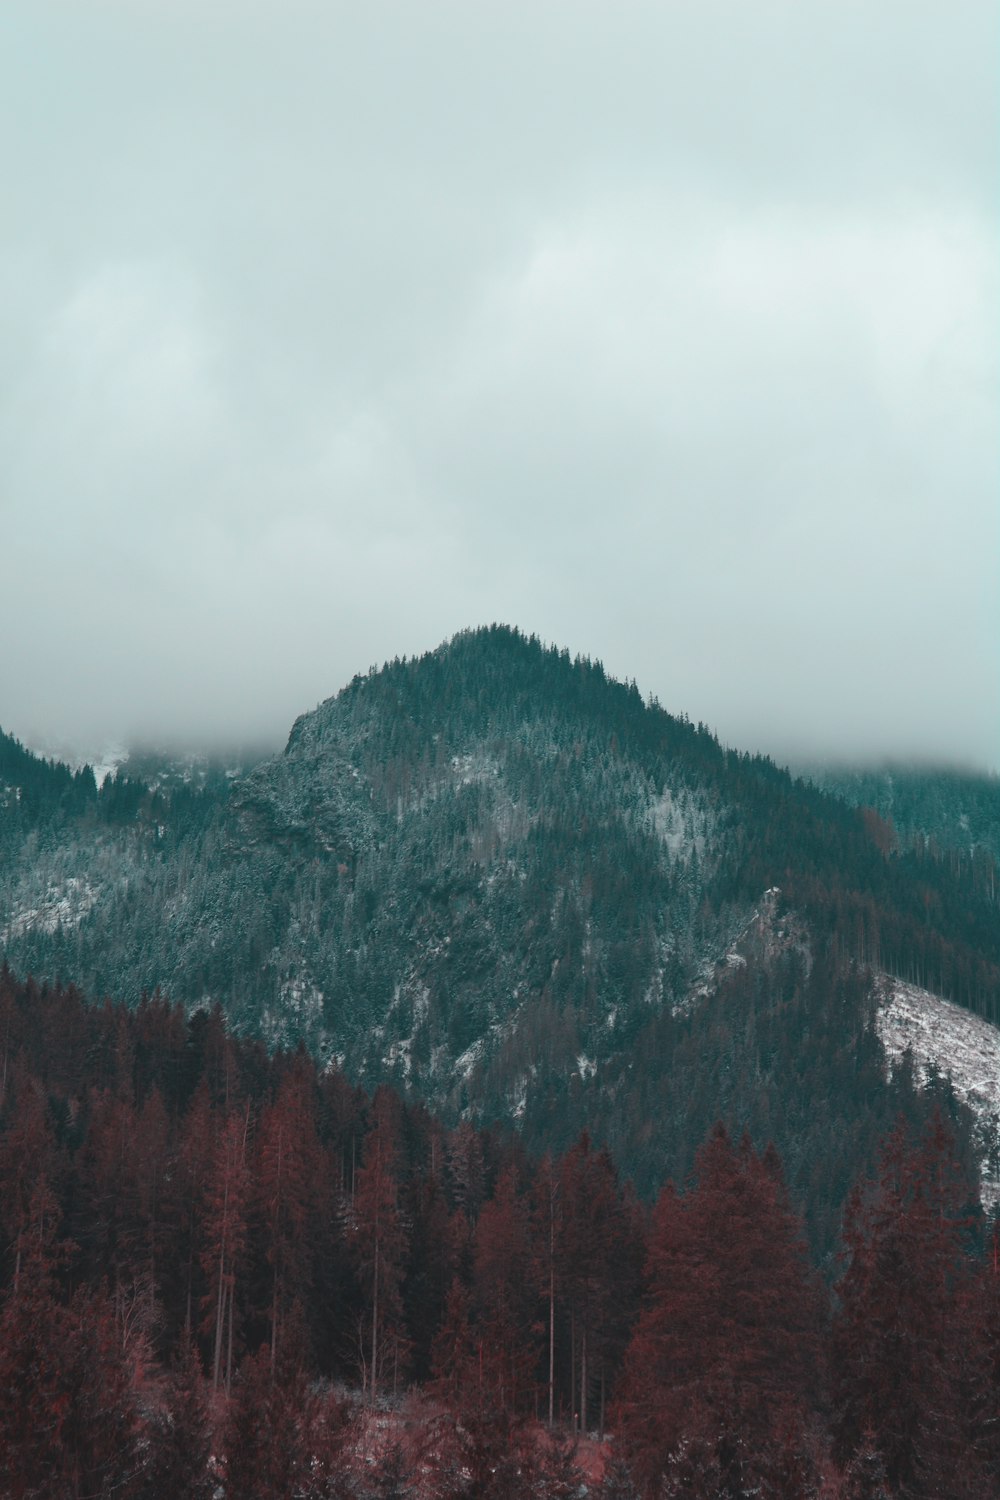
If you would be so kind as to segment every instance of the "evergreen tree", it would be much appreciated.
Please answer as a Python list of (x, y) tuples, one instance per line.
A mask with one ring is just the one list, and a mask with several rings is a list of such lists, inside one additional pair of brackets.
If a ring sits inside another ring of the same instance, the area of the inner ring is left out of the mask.
[[(621, 1426), (634, 1449), (637, 1476), (649, 1487), (671, 1466), (716, 1465), (743, 1463), (744, 1443), (762, 1454), (771, 1447), (778, 1424), (797, 1423), (815, 1400), (818, 1357), (818, 1296), (809, 1274), (798, 1225), (789, 1209), (771, 1163), (758, 1158), (747, 1142), (736, 1148), (719, 1125), (699, 1153), (697, 1185), (682, 1199), (668, 1185), (658, 1201), (650, 1232), (647, 1297), (627, 1353), (620, 1407)], [(727, 1434), (741, 1437), (735, 1448)]]
[(834, 1331), (836, 1443), (841, 1462), (852, 1460), (870, 1433), (876, 1433), (890, 1488), (927, 1494), (928, 1476), (948, 1468), (953, 1474), (962, 1446), (962, 1421), (954, 1400), (958, 1389), (954, 1377), (956, 1340), (963, 1337), (956, 1294), (970, 1272), (963, 1249), (968, 1224), (963, 1175), (954, 1158), (951, 1139), (938, 1116), (916, 1150), (910, 1147), (902, 1124), (888, 1140), (881, 1156), (878, 1181), (857, 1189), (847, 1211), (844, 1236), (850, 1261), (838, 1288), (840, 1304)]
[(149, 1434), (149, 1448), (143, 1479), (143, 1494), (150, 1500), (168, 1496), (173, 1500), (212, 1500), (217, 1482), (208, 1469), (211, 1447), (211, 1428), (204, 1378), (194, 1345), (185, 1329), (167, 1385), (167, 1409), (162, 1423)]
[(407, 1235), (398, 1207), (399, 1191), (397, 1173), (399, 1142), (393, 1097), (384, 1087), (375, 1094), (372, 1126), (365, 1140), (362, 1167), (358, 1172), (351, 1215), (355, 1261), (367, 1304), (366, 1317), (359, 1330), (359, 1356), (365, 1389), (370, 1403), (374, 1405), (378, 1389), (387, 1377), (397, 1382), (405, 1362), (405, 1339), (400, 1291)]

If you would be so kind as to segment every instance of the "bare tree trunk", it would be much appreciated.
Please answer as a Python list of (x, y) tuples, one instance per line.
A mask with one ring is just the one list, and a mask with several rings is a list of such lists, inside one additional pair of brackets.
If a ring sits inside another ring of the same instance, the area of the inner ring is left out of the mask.
[(554, 1267), (553, 1262), (550, 1258), (549, 1299), (549, 1361), (548, 1384), (548, 1424), (550, 1431), (554, 1423)]
[(371, 1380), (370, 1387), (371, 1405), (373, 1409), (375, 1405), (378, 1314), (379, 1282), (379, 1236), (376, 1228), (374, 1264), (373, 1307), (371, 1351)]
[(220, 1252), (220, 1261), (213, 1363), (213, 1390), (217, 1391), (219, 1384), (224, 1323), (225, 1287), (225, 1282), (223, 1270), (223, 1256)]
[(235, 1289), (235, 1272), (230, 1275), (228, 1322), (228, 1343), (226, 1381), (226, 1391), (228, 1396), (231, 1389), (233, 1350), (233, 1308)]
[(571, 1401), (572, 1429), (575, 1434), (578, 1430), (577, 1411), (576, 1361), (575, 1313), (571, 1313)]
[(228, 1219), (228, 1197), (229, 1187), (227, 1170), (227, 1179), (224, 1192), (223, 1225), (220, 1245), (216, 1325), (213, 1364), (213, 1391), (217, 1391), (219, 1383), (224, 1320), (225, 1282), (225, 1254)]
[(272, 1383), (275, 1375), (278, 1332), (279, 1306), (279, 1230), (281, 1195), (281, 1182), (283, 1151), (283, 1141), (282, 1128), (279, 1123), (278, 1138), (278, 1157), (275, 1214), (274, 1219), (274, 1272), (272, 1302), (272, 1331), (270, 1361), (270, 1370)]
[(581, 1432), (587, 1434), (587, 1407), (588, 1385), (587, 1354), (587, 1330), (586, 1323), (584, 1323), (581, 1336), (581, 1387), (580, 1400)]
[(548, 1424), (550, 1431), (554, 1424), (554, 1364), (555, 1342), (554, 1294), (555, 1235), (555, 1199), (554, 1186), (550, 1174), (549, 1181), (550, 1233), (549, 1240), (549, 1359), (548, 1382)]

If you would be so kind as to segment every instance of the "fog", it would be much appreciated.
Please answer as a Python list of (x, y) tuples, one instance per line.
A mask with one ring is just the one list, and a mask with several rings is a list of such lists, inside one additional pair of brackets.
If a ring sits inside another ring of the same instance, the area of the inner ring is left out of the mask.
[(495, 4), (190, 0), (7, 0), (0, 26), (0, 558), (0, 725), (30, 742), (96, 747), (111, 740), (280, 744), (295, 716), (384, 658), (427, 650), (463, 627), (501, 619), (593, 657), (734, 744), (792, 758), (914, 756), (1000, 766), (998, 459), (998, 18), (995, 5), (815, 0)]

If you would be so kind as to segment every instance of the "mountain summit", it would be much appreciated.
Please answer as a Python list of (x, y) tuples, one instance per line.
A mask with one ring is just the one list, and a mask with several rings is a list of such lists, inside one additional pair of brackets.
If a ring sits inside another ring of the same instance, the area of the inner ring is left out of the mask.
[(706, 729), (669, 714), (591, 661), (497, 625), (463, 633), (419, 659), (397, 660), (358, 678), (294, 724), (285, 751), (243, 775), (159, 788), (121, 771), (101, 789), (4, 741), (0, 797), (0, 939), (11, 965), (127, 999), (158, 987), (190, 1007), (219, 1002), (237, 1028), (274, 1044), (303, 1044), (366, 1084), (388, 1079), (451, 1112), (516, 1121), (530, 1143), (558, 1147), (583, 1123), (596, 1124), (641, 1182), (684, 1173), (685, 1153), (718, 1112), (780, 1139), (784, 1154), (815, 1127), (817, 1097), (879, 1087), (885, 1069), (864, 971), (884, 969), (996, 1018), (998, 993), (995, 865), (979, 851), (941, 856), (915, 842), (903, 849), (886, 820), (794, 779), (765, 758), (723, 748)]

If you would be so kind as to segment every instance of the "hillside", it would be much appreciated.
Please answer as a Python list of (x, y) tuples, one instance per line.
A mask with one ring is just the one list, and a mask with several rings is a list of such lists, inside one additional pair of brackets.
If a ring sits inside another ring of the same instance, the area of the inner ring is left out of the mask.
[[(447, 1112), (516, 1122), (531, 1145), (561, 1150), (586, 1123), (613, 1144), (624, 1167), (651, 1191), (669, 1168), (680, 1179), (716, 1114), (759, 1135), (775, 1134), (804, 1200), (809, 1153), (834, 1151), (820, 1137), (848, 1121), (848, 1144), (809, 1226), (827, 1247), (836, 1231), (839, 1193), (900, 1101), (887, 1091), (868, 987), (850, 964), (876, 965), (996, 1019), (999, 988), (995, 868), (990, 860), (947, 861), (930, 848), (898, 847), (881, 820), (782, 772), (769, 761), (725, 749), (703, 728), (671, 715), (592, 663), (499, 626), (461, 634), (434, 652), (360, 676), (294, 725), (284, 752), (240, 776), (151, 783), (122, 771), (102, 787), (8, 748), (1, 822), (0, 939), (11, 967), (131, 1000), (158, 987), (189, 1007), (219, 1001), (237, 1030), (273, 1043), (302, 1043), (367, 1086), (387, 1079)], [(757, 916), (768, 891), (767, 940)]]
[(940, 851), (948, 851), (986, 863), (1000, 859), (1000, 777), (994, 774), (969, 772), (947, 767), (924, 769), (887, 764), (877, 768), (810, 767), (803, 772), (812, 782), (854, 806), (871, 808), (890, 825), (901, 845), (935, 844)]

